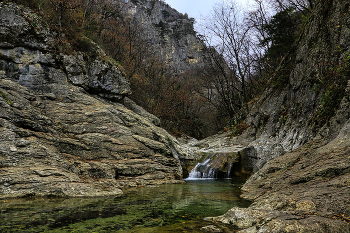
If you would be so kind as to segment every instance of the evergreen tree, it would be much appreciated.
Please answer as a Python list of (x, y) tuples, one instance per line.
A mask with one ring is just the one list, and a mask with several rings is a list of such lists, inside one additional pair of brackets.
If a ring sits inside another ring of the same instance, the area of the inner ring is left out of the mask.
[(272, 17), (271, 21), (267, 24), (263, 26), (268, 36), (264, 39), (260, 41), (260, 45), (268, 48), (266, 54), (266, 58), (273, 59), (279, 59), (287, 53), (292, 51), (294, 46), (295, 36), (298, 26), (297, 14), (292, 7), (288, 9), (279, 12), (274, 16)]

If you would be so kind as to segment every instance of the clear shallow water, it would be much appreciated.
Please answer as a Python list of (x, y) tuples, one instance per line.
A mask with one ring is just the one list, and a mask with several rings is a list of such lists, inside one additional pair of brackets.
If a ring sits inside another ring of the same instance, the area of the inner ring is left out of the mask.
[[(128, 190), (122, 196), (98, 198), (35, 198), (0, 200), (0, 232), (160, 232), (200, 232), (201, 227), (213, 224), (202, 220), (204, 217), (221, 215), (234, 206), (247, 207), (250, 203), (239, 198), (241, 181), (221, 180), (209, 179), (211, 180), (188, 180), (186, 184), (166, 185), (152, 188), (148, 187)], [(225, 232), (233, 232), (233, 230), (226, 228)]]

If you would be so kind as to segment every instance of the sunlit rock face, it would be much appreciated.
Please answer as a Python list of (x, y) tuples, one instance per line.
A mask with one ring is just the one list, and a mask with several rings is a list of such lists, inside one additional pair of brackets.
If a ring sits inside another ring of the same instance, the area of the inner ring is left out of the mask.
[(127, 97), (130, 93), (130, 86), (118, 65), (105, 55), (97, 45), (93, 46), (95, 56), (86, 60), (82, 53), (75, 52), (70, 55), (57, 54), (50, 52), (52, 38), (49, 32), (41, 25), (38, 17), (29, 10), (11, 3), (0, 3), (0, 141), (0, 198), (34, 195), (41, 196), (95, 196), (121, 194), (121, 188), (181, 182), (182, 178), (182, 170), (170, 135), (164, 130), (158, 127), (159, 119), (138, 106)]

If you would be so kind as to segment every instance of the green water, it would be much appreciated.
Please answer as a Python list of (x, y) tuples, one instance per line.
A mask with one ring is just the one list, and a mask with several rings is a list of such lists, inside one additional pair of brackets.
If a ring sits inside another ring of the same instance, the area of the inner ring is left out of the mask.
[[(148, 187), (125, 191), (125, 195), (112, 197), (96, 198), (35, 198), (0, 200), (0, 232), (160, 232), (200, 232), (201, 227), (212, 224), (202, 221), (204, 217), (221, 215), (234, 206), (247, 207), (250, 203), (239, 198), (241, 182), (228, 180), (206, 180), (202, 181), (189, 181), (185, 184), (167, 185), (152, 188)], [(234, 232), (228, 228), (223, 228), (225, 232)]]

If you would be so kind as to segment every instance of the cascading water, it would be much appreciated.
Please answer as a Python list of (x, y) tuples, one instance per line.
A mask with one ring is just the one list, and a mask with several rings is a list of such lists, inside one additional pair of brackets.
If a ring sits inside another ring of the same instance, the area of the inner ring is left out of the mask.
[(209, 155), (205, 161), (197, 164), (191, 171), (189, 174), (189, 177), (184, 180), (187, 180), (205, 179), (224, 178), (230, 178), (231, 176), (231, 172), (233, 159), (231, 156), (227, 156), (227, 154), (221, 154), (214, 154)]
[(189, 175), (188, 179), (192, 179), (209, 178), (215, 178), (213, 177), (212, 177), (214, 172), (213, 170), (208, 164), (210, 161), (210, 159), (208, 159), (203, 162), (204, 163), (199, 163), (193, 168), (189, 174)]

